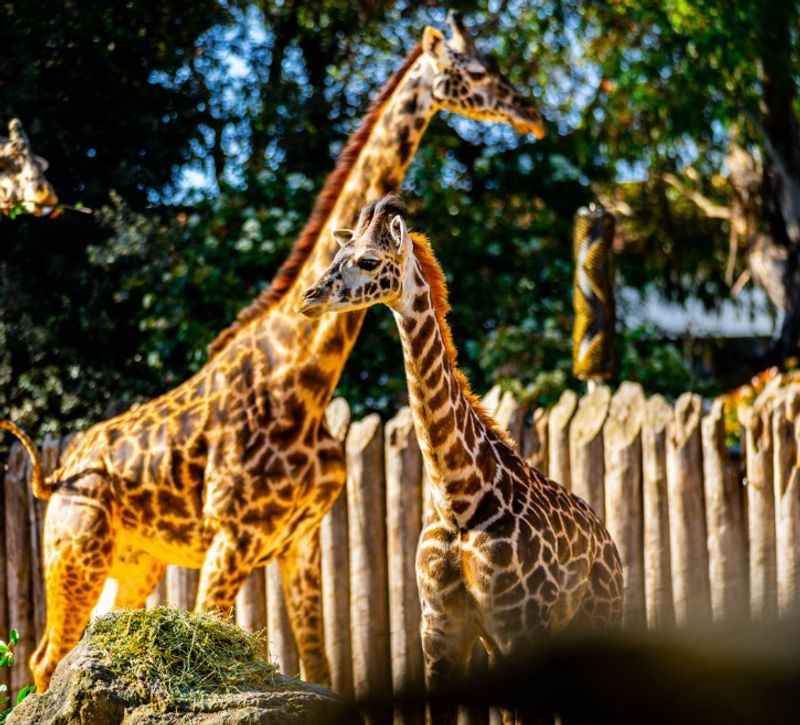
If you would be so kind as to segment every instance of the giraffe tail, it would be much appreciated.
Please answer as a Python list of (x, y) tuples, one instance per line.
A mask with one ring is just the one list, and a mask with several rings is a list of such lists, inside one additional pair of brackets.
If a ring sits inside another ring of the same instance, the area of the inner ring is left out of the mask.
[(47, 500), (51, 497), (53, 490), (51, 486), (47, 484), (43, 475), (42, 468), (41, 458), (39, 453), (29, 436), (16, 425), (10, 421), (0, 420), (0, 429), (7, 430), (17, 437), (28, 454), (31, 459), (33, 469), (32, 470), (31, 480), (34, 496), (39, 499), (43, 500)]

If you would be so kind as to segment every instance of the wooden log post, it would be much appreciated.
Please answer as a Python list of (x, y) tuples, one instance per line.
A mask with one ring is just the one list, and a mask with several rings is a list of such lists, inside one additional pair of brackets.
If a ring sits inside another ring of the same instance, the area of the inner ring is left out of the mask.
[[(321, 526), (323, 617), (326, 652), (330, 668), (332, 688), (344, 698), (353, 698), (353, 682), (350, 628), (350, 582), (347, 495), (343, 490), (324, 519)], [(337, 398), (330, 403), (326, 412), (326, 421), (331, 434), (340, 442), (344, 443), (350, 423), (350, 408), (344, 398)]]
[[(31, 574), (33, 591), (34, 613), (34, 626), (33, 635), (34, 641), (38, 642), (44, 633), (46, 622), (46, 602), (44, 577), (43, 546), (44, 522), (47, 502), (34, 498), (33, 490), (28, 479), (26, 488), (30, 521), (31, 545)], [(63, 439), (52, 434), (47, 434), (44, 439), (41, 450), (43, 475), (47, 476), (58, 467)]]
[(548, 450), (548, 423), (549, 417), (548, 410), (544, 408), (536, 408), (533, 413), (531, 425), (524, 430), (523, 437), (522, 452), (528, 464), (534, 467), (541, 472), (547, 474), (549, 457)]
[(750, 614), (754, 620), (762, 620), (774, 617), (777, 612), (775, 509), (775, 498), (773, 478), (773, 442), (769, 409), (767, 403), (761, 404), (742, 409), (739, 413), (745, 439), (747, 482), (746, 488), (748, 521), (750, 603)]
[(604, 467), (604, 453), (603, 428), (609, 409), (611, 397), (610, 390), (605, 386), (597, 386), (594, 390), (583, 397), (573, 418), (569, 434), (570, 479), (572, 492), (585, 500), (603, 522), (605, 520)]
[(775, 462), (776, 554), (778, 614), (783, 617), (796, 617), (800, 612), (800, 468), (798, 457), (800, 450), (800, 389), (794, 386), (787, 391), (784, 403), (773, 415), (773, 429), (776, 442)]
[[(385, 425), (385, 459), (387, 546), (388, 563), (391, 576), (389, 583), (390, 644), (393, 692), (397, 695), (421, 691), (424, 686), (424, 671), (420, 637), (421, 610), (416, 580), (415, 558), (421, 527), (422, 497), (422, 459), (415, 433), (412, 415), (409, 407), (404, 407)], [(424, 723), (424, 708), (419, 705), (395, 710), (395, 723)]]
[(276, 662), (281, 673), (293, 677), (300, 675), (300, 663), (296, 643), (289, 619), (285, 599), (280, 568), (277, 560), (273, 560), (265, 568), (267, 611), (267, 627), (270, 658)]
[(165, 574), (159, 581), (153, 591), (148, 597), (146, 603), (146, 609), (152, 609), (161, 606), (167, 606), (167, 590), (166, 571)]
[(483, 407), (489, 415), (493, 417), (496, 415), (500, 405), (503, 394), (502, 388), (498, 385), (494, 385), (482, 398), (481, 402)]
[(570, 449), (570, 425), (578, 404), (578, 398), (575, 392), (571, 390), (564, 390), (557, 404), (550, 410), (548, 428), (548, 450), (549, 456), (547, 472), (550, 479), (564, 486), (567, 490), (571, 490)]
[(643, 471), (643, 522), (645, 594), (648, 627), (652, 629), (663, 629), (672, 627), (675, 623), (670, 560), (670, 529), (668, 503), (666, 454), (667, 448), (667, 429), (673, 415), (672, 408), (661, 395), (655, 395), (647, 401), (643, 423), (642, 436)]
[(645, 398), (641, 385), (624, 381), (613, 396), (604, 430), (605, 498), (606, 525), (619, 551), (624, 571), (624, 611), (623, 620), (625, 628), (643, 628), (646, 623), (644, 576), (642, 464), (641, 433), (645, 410)]
[(526, 406), (518, 402), (511, 392), (506, 391), (501, 398), (494, 417), (502, 429), (506, 430), (517, 445), (520, 452), (522, 449), (523, 429), (527, 410)]
[[(388, 612), (388, 594), (386, 540), (386, 495), (384, 482), (383, 433), (380, 416), (373, 414), (350, 426), (346, 444), (348, 476), (347, 487), (350, 559), (351, 624), (354, 692), (357, 700), (389, 694), (391, 690), (391, 675)], [(375, 719), (384, 719), (388, 714), (373, 713)]]
[(237, 595), (236, 602), (236, 624), (248, 632), (260, 632), (265, 630), (267, 626), (266, 591), (266, 577), (265, 566), (254, 569), (244, 582)]
[[(12, 694), (32, 682), (32, 676), (28, 668), (28, 661), (34, 649), (34, 595), (31, 574), (31, 530), (27, 489), (29, 485), (30, 467), (29, 457), (20, 444), (15, 443), (10, 451), (5, 479), (5, 537), (6, 557), (5, 561), (8, 627), (18, 629), (20, 639), (15, 649), (15, 662), (9, 672), (9, 689)], [(1, 636), (6, 637), (8, 632), (3, 632)]]
[(680, 626), (708, 623), (711, 614), (708, 566), (707, 541), (702, 474), (702, 457), (700, 431), (701, 399), (695, 394), (685, 393), (677, 400), (674, 417), (668, 428), (667, 451), (667, 475), (669, 507), (671, 567), (676, 622)]
[(705, 504), (708, 532), (709, 577), (712, 614), (714, 620), (729, 622), (745, 619), (749, 610), (743, 503), (740, 483), (731, 473), (731, 468), (727, 461), (723, 400), (717, 400), (702, 421), (702, 443)]
[(166, 569), (166, 598), (167, 606), (191, 611), (194, 607), (199, 583), (199, 570), (191, 569), (170, 565)]

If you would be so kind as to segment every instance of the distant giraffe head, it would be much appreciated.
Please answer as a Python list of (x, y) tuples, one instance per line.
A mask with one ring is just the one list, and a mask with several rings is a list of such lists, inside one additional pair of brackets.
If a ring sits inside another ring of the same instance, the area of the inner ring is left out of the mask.
[(341, 247), (330, 265), (317, 282), (305, 294), (300, 311), (308, 317), (317, 317), (327, 312), (340, 312), (365, 308), (378, 303), (390, 304), (401, 296), (408, 252), (408, 236), (404, 219), (404, 207), (394, 195), (388, 195), (362, 209), (355, 230), (337, 229), (332, 234)]
[(441, 31), (429, 26), (425, 28), (422, 43), (423, 51), (434, 65), (436, 74), (433, 85), (433, 100), (442, 108), (474, 119), (509, 123), (520, 133), (532, 133), (539, 139), (546, 133), (543, 118), (531, 101), (516, 90), (509, 80), (503, 76), (492, 56), (479, 53), (465, 27), (460, 14), (451, 11), (447, 17), (452, 33), (450, 39), (446, 41)]
[(9, 124), (9, 135), (8, 139), (0, 137), (0, 214), (7, 213), (17, 205), (21, 205), (28, 211), (37, 215), (48, 212), (59, 202), (53, 188), (44, 175), (48, 165), (45, 159), (34, 154), (27, 136), (24, 131), (21, 122), (17, 119), (12, 119)]

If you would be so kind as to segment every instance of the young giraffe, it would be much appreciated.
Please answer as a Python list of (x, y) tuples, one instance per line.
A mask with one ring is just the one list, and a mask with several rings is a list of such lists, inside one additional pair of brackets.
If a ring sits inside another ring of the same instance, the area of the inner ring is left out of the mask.
[(402, 342), (414, 425), (432, 487), (432, 511), (421, 535), (417, 557), (417, 576), (422, 605), (422, 643), (429, 685), (434, 691), (451, 678), (465, 676), (468, 656), (476, 639), (481, 638), (495, 666), (516, 662), (542, 633), (576, 622), (597, 628), (620, 622), (622, 610), (622, 570), (617, 550), (604, 526), (588, 505), (525, 463), (512, 444), (480, 406), (456, 364), (456, 353), (445, 317), (448, 307), (444, 275), (425, 237), (407, 233), (403, 210), (395, 198), (388, 196), (362, 210), (355, 231), (337, 230), (334, 235), (342, 247), (326, 272), (306, 293), (301, 311), (314, 319), (333, 311), (347, 311), (384, 303), (392, 309)]
[[(387, 82), (323, 188), (307, 226), (270, 287), (212, 344), (210, 361), (192, 378), (168, 393), (89, 429), (65, 452), (62, 467), (44, 482), (35, 463), (34, 490), (41, 499), (52, 495), (47, 513), (44, 544), (48, 619), (46, 632), (30, 663), (38, 689), (45, 690), (55, 665), (79, 638), (108, 575), (118, 580), (115, 607), (139, 607), (162, 575), (166, 563), (201, 569), (196, 609), (231, 609), (239, 587), (252, 570), (275, 556), (279, 559), (290, 619), (307, 678), (321, 683), (330, 680), (323, 647), (320, 584), (319, 522), (343, 487), (346, 476), (343, 451), (324, 426), (324, 412), (361, 326), (364, 311), (312, 321), (296, 312), (304, 290), (330, 262), (336, 249), (329, 230), (352, 223), (362, 205), (399, 186), (430, 119), (441, 108), (483, 120), (508, 122), (521, 132), (544, 133), (540, 115), (474, 47), (455, 17), (451, 41), (429, 26), (400, 69)], [(25, 447), (37, 458), (29, 439)]]

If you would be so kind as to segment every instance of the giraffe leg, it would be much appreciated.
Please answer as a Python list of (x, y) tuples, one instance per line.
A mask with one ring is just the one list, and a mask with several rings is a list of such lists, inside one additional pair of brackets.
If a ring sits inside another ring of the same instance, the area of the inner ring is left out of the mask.
[(421, 640), (424, 661), (426, 686), (429, 693), (435, 698), (430, 704), (430, 714), (433, 725), (456, 725), (458, 718), (458, 703), (447, 698), (448, 689), (464, 682), (467, 675), (469, 656), (475, 638), (465, 625), (463, 619), (447, 615), (444, 611), (435, 609), (423, 600), (422, 607)]
[(245, 557), (242, 552), (248, 552), (249, 542), (241, 541), (230, 527), (222, 527), (215, 534), (202, 565), (195, 607), (195, 612), (217, 611), (226, 615), (233, 610), (236, 596), (244, 581), (255, 566), (252, 557)]
[[(46, 690), (56, 665), (79, 640), (88, 621), (92, 609), (99, 598), (112, 563), (114, 543), (110, 516), (103, 504), (89, 497), (56, 494), (50, 501), (46, 517), (44, 539), (45, 581), (47, 606), (47, 619), (45, 633), (30, 660), (30, 666), (37, 689), (40, 693)], [(99, 479), (95, 482), (103, 486), (103, 479), (98, 476), (87, 477), (86, 483), (91, 485), (91, 478)]]
[(114, 609), (139, 609), (144, 607), (147, 598), (163, 576), (166, 567), (164, 563), (143, 551), (119, 546), (116, 551), (110, 576), (117, 580), (118, 585), (114, 603)]
[(288, 614), (297, 644), (306, 680), (325, 685), (330, 685), (330, 673), (324, 646), (324, 633), (322, 615), (320, 530), (318, 525), (312, 531), (293, 543), (279, 561)]

